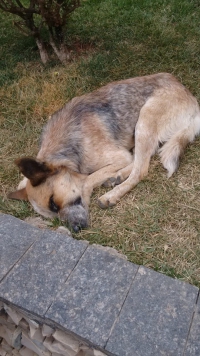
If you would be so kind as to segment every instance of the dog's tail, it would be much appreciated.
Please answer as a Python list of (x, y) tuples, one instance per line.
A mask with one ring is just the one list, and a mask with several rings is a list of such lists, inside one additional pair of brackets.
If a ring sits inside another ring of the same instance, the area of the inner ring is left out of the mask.
[(180, 156), (182, 155), (185, 148), (189, 143), (193, 141), (196, 135), (200, 134), (200, 112), (198, 112), (192, 119), (188, 120), (188, 126), (181, 129), (180, 128), (173, 131), (168, 139), (164, 142), (163, 146), (159, 149), (159, 153), (163, 166), (167, 169), (168, 173), (168, 178), (178, 169)]

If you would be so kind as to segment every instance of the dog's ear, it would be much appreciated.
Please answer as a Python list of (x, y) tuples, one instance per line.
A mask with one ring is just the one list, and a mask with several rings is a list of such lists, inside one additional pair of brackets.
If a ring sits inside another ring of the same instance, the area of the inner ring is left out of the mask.
[(32, 158), (24, 157), (26, 158), (21, 158), (16, 160), (15, 162), (19, 169), (22, 174), (29, 179), (32, 185), (32, 186), (36, 186), (43, 182), (47, 179), (47, 177), (55, 173), (56, 170), (52, 167), (43, 162), (40, 162)]
[(23, 189), (17, 190), (8, 194), (8, 198), (10, 199), (23, 200), (28, 200), (27, 191), (26, 193), (26, 188), (21, 188)]

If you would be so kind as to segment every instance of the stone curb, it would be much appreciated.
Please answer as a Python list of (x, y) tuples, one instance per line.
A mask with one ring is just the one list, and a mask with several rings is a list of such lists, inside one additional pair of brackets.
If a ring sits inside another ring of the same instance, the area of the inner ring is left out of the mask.
[[(162, 355), (173, 356), (200, 356), (200, 306), (199, 289), (189, 284), (173, 279), (142, 266), (138, 266), (123, 259), (116, 253), (112, 253), (112, 249), (105, 249), (96, 245), (90, 245), (85, 241), (79, 241), (61, 233), (39, 229), (9, 215), (0, 214), (0, 299), (3, 303), (4, 308), (9, 307), (21, 313), (31, 320), (66, 333), (76, 338), (91, 350), (99, 350), (99, 355), (132, 356), (158, 356)], [(94, 351), (90, 353), (78, 350), (78, 352), (69, 355), (94, 355)], [(59, 353), (51, 351), (52, 355), (56, 354), (64, 355), (64, 351)], [(43, 344), (48, 345), (49, 340), (44, 339)], [(0, 355), (6, 356), (1, 351), (0, 344)]]

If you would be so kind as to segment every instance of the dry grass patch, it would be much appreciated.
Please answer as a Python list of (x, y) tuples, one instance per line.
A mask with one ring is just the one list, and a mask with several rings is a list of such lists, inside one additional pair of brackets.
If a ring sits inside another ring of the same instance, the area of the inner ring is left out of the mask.
[(70, 65), (70, 71), (66, 72), (65, 68), (61, 67), (54, 67), (44, 72), (44, 68), (40, 65), (36, 66), (29, 63), (28, 67), (22, 64), (18, 64), (17, 68), (20, 79), (9, 85), (4, 86), (0, 90), (0, 97), (2, 97), (2, 112), (0, 118), (1, 141), (0, 146), (0, 157), (2, 164), (2, 169), (0, 173), (1, 190), (5, 193), (8, 188), (14, 185), (19, 177), (13, 163), (16, 158), (21, 155), (34, 156), (37, 154), (39, 137), (43, 126), (50, 115), (61, 107), (64, 103), (72, 98), (76, 92), (81, 94), (81, 81), (78, 76), (75, 63)]
[[(133, 2), (129, 0), (104, 0), (100, 1), (86, 0), (74, 15), (68, 29), (69, 46), (73, 47), (72, 59), (65, 68), (54, 63), (45, 68), (41, 65), (32, 41), (13, 30), (11, 17), (0, 14), (1, 25), (0, 48), (2, 54), (0, 62), (0, 99), (2, 103), (0, 117), (0, 158), (1, 162), (0, 179), (0, 211), (22, 218), (36, 215), (28, 203), (7, 200), (6, 194), (16, 187), (20, 179), (19, 174), (13, 163), (16, 158), (22, 156), (36, 156), (38, 149), (38, 140), (43, 125), (51, 114), (74, 96), (81, 95), (114, 80), (164, 71), (169, 71), (178, 77), (200, 100), (199, 81), (200, 72), (199, 67), (200, 50), (199, 43), (199, 23), (200, 9), (196, 2), (189, 2), (185, 0), (162, 0)], [(107, 210), (101, 210), (96, 203), (98, 197), (105, 192), (105, 188), (97, 188), (93, 195), (90, 210), (90, 227), (73, 236), (79, 239), (86, 239), (91, 242), (114, 247), (127, 255), (130, 261), (147, 266), (166, 274), (200, 286), (200, 137), (185, 152), (178, 172), (168, 180), (157, 156), (152, 159), (148, 177), (121, 200), (117, 206)], [(50, 222), (53, 229), (62, 223), (56, 219)]]
[(198, 139), (193, 146), (189, 147), (178, 171), (170, 180), (166, 179), (166, 173), (159, 162), (157, 157), (153, 158), (150, 169), (149, 176), (121, 200), (119, 204), (115, 207), (106, 211), (102, 211), (96, 206), (95, 201), (105, 190), (99, 189), (94, 196), (92, 200), (91, 211), (91, 228), (87, 231), (81, 232), (82, 238), (88, 238), (91, 242), (98, 241), (102, 244), (108, 245), (116, 248), (126, 254), (129, 258), (133, 262), (145, 265), (172, 276), (176, 276), (183, 280), (199, 285), (200, 281), (200, 237), (200, 224), (199, 220), (200, 206), (200, 198), (197, 193), (200, 188), (199, 180), (200, 170), (200, 164), (192, 164), (200, 145), (200, 139)]
[[(200, 161), (199, 155), (200, 139), (197, 139), (194, 144), (189, 146), (181, 162), (179, 170), (171, 179), (167, 180), (166, 173), (157, 157), (152, 158), (148, 177), (122, 199), (116, 207), (106, 210), (101, 210), (96, 203), (98, 197), (105, 192), (105, 188), (98, 188), (93, 194), (90, 210), (90, 228), (79, 233), (76, 238), (86, 239), (93, 243), (97, 243), (115, 248), (128, 256), (129, 260), (146, 266), (197, 285), (200, 285), (200, 225), (199, 221), (200, 205), (199, 191)], [(75, 64), (68, 73), (62, 68), (54, 68), (43, 74), (26, 72), (19, 81), (1, 90), (5, 99), (4, 112), (1, 118), (2, 144), (1, 159), (3, 163), (0, 177), (3, 197), (0, 203), (1, 211), (23, 218), (30, 216), (37, 216), (28, 203), (11, 201), (6, 200), (6, 194), (17, 185), (20, 177), (12, 162), (20, 155), (35, 156), (38, 149), (38, 140), (41, 129), (50, 114), (61, 106), (73, 96), (82, 94), (84, 90), (84, 82), (77, 76)], [(62, 223), (55, 220), (52, 224), (52, 228)]]

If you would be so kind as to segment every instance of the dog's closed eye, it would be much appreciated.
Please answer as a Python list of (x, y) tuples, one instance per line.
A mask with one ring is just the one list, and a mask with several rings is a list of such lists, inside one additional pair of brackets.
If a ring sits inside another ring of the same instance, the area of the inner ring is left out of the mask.
[(53, 198), (53, 194), (50, 198), (49, 203), (49, 209), (53, 212), (58, 213), (60, 209), (60, 208), (55, 202)]
[(71, 205), (77, 205), (82, 204), (81, 196), (80, 198), (79, 196), (76, 200), (71, 203)]

